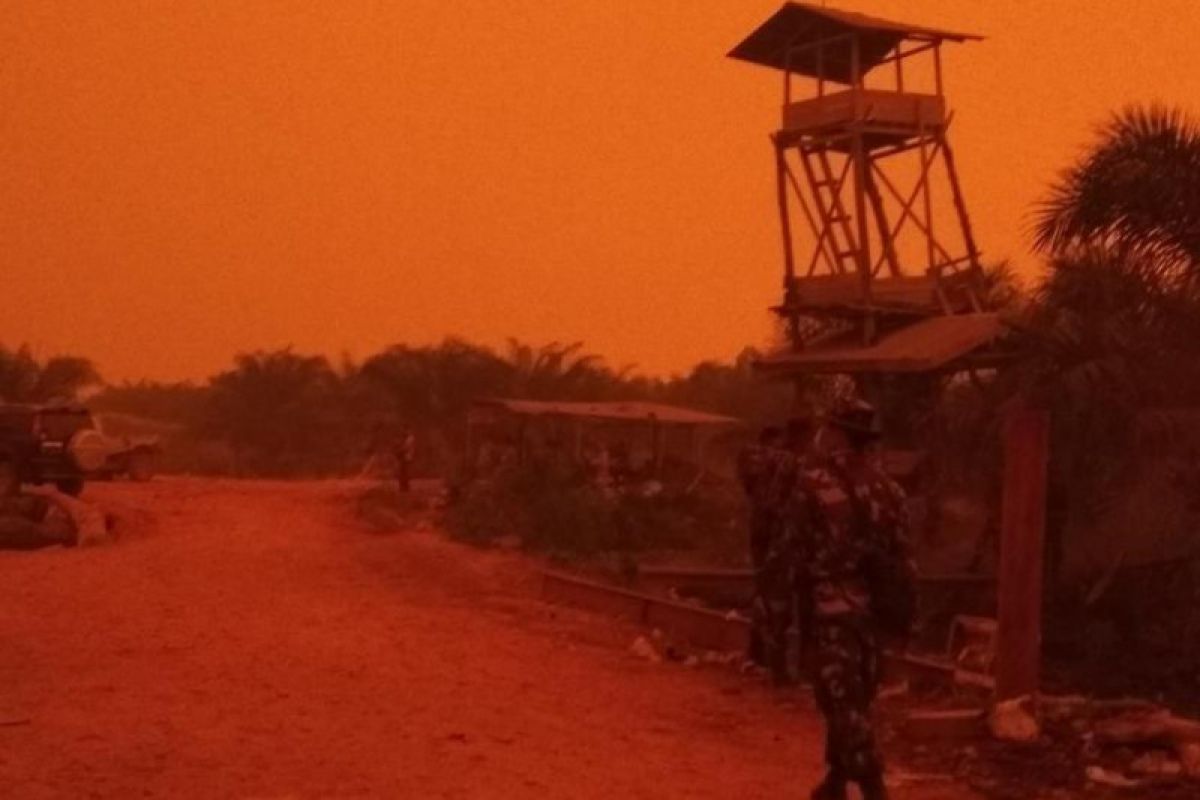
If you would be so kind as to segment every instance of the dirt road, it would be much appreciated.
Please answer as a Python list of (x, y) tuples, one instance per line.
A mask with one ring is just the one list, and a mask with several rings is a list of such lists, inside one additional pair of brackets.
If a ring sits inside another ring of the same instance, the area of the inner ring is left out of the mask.
[[(727, 671), (649, 664), (628, 653), (634, 631), (609, 621), (539, 603), (532, 566), (517, 556), (478, 552), (420, 530), (386, 537), (368, 534), (350, 518), (349, 485), (163, 481), (144, 486), (123, 484), (89, 487), (90, 496), (130, 520), (120, 543), (102, 548), (0, 554), (0, 796), (18, 798), (302, 798), (325, 797), (448, 798), (802, 798), (818, 775), (820, 731), (805, 701), (781, 702), (754, 684)], [(947, 787), (899, 792), (901, 799), (960, 798), (969, 793)]]

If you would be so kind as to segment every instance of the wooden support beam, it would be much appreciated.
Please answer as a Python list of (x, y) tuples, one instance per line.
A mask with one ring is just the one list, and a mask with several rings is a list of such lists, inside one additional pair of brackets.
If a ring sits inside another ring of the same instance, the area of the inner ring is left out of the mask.
[(934, 50), (935, 90), (938, 97), (944, 96), (944, 85), (943, 70), (941, 56), (941, 46), (940, 42), (935, 45)]
[[(921, 197), (922, 185), (919, 181), (906, 199), (882, 169), (873, 164), (872, 168), (885, 187), (901, 206), (901, 215), (897, 220), (891, 234), (893, 239), (897, 237), (904, 226), (910, 220), (927, 236), (930, 243), (947, 262), (955, 260), (945, 248), (933, 236), (933, 232), (920, 219), (915, 210), (916, 201)], [(932, 160), (923, 164), (922, 173), (927, 176), (928, 171), (932, 165)], [(934, 148), (929, 154), (929, 159), (935, 159), (940, 147), (936, 144)]]
[[(890, 274), (894, 277), (898, 277), (902, 275), (898, 257), (894, 247), (895, 243), (894, 238), (889, 235), (890, 231), (886, 211), (882, 197), (874, 178), (875, 168), (869, 168), (864, 171), (864, 177), (866, 181), (866, 189), (874, 214), (881, 243), (882, 259), (888, 265)], [(877, 267), (872, 273), (878, 273)]]
[(974, 267), (980, 268), (979, 254), (961, 186), (956, 164), (952, 150), (943, 130), (938, 134), (938, 143), (943, 156), (952, 191), (953, 201), (960, 220), (967, 249)]
[(788, 168), (786, 162), (784, 148), (775, 140), (775, 146), (777, 181), (777, 197), (784, 251), (785, 292), (790, 291), (795, 275), (793, 245), (787, 191)]
[[(817, 244), (818, 250), (814, 252), (808, 268), (807, 276), (814, 275), (816, 263), (825, 246), (830, 249), (825, 255), (830, 261), (834, 275), (844, 273), (845, 269), (838, 254), (843, 245), (834, 233), (835, 225), (841, 224), (847, 252), (857, 251), (857, 244), (845, 218), (844, 210), (841, 206), (841, 195), (848, 175), (851, 162), (847, 161), (840, 178), (833, 180), (827, 159), (819, 161), (825, 171), (819, 176), (812, 164), (813, 153), (802, 147), (799, 151), (801, 161), (820, 219), (821, 229)], [(823, 185), (829, 196), (828, 204), (821, 194)], [(825, 151), (818, 148), (815, 152), (825, 156)], [(797, 195), (801, 195), (800, 187), (796, 186)]]
[[(927, 270), (933, 271), (936, 261), (934, 227), (934, 218), (932, 206), (932, 194), (928, 169), (923, 169), (922, 174), (923, 178), (922, 182), (923, 186), (922, 190), (925, 219), (928, 227), (927, 242)], [(927, 137), (923, 129), (920, 138), (920, 156), (922, 164), (931, 163), (928, 159), (927, 144)], [(941, 289), (939, 280), (939, 293)]]
[(1026, 408), (1009, 411), (1004, 427), (1004, 475), (1000, 561), (998, 577), (998, 625), (996, 673), (998, 702), (1037, 693), (1039, 684), (1041, 653), (1044, 542), (1050, 421), (1048, 412)]
[[(783, 165), (787, 180), (790, 185), (805, 218), (816, 240), (816, 244), (805, 275), (812, 276), (815, 272), (818, 259), (823, 255), (829, 268), (831, 274), (836, 274), (839, 270), (827, 236), (827, 231), (821, 227), (809, 206), (801, 187), (791, 167), (787, 162), (785, 153)], [(820, 198), (815, 199), (820, 203)]]

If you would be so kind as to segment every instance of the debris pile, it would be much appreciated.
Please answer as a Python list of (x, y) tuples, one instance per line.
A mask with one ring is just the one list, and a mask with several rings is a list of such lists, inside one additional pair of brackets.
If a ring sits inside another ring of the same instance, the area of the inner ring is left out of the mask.
[[(1056, 697), (1021, 698), (995, 704), (985, 716), (981, 709), (943, 708), (915, 708), (902, 715), (904, 735), (891, 738), (908, 766), (931, 773), (951, 774), (985, 794), (997, 797), (1026, 797), (1046, 788), (1074, 791), (1092, 787), (1122, 791), (1127, 796), (1177, 798), (1200, 796), (1200, 722), (1182, 718), (1156, 704), (1136, 699), (1099, 700), (1080, 696)], [(942, 703), (962, 702), (960, 698), (942, 698)], [(930, 697), (912, 700), (929, 705)]]
[(0, 549), (31, 550), (56, 546), (87, 546), (109, 542), (112, 537), (110, 522), (101, 509), (96, 506), (49, 488), (33, 488), (24, 493), (0, 498)]

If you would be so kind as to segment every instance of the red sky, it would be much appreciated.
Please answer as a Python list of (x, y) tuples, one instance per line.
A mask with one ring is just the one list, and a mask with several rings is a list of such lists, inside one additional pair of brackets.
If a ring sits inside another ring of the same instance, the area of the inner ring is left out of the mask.
[[(778, 6), (777, 0), (585, 0), (269, 2), (265, 0), (9, 1), (0, 10), (0, 248), (5, 279), (0, 341), (93, 356), (109, 378), (196, 378), (223, 367), (235, 351), (293, 344), (298, 350), (363, 355), (394, 341), (431, 342), (451, 333), (498, 345), (509, 335), (536, 342), (580, 339), (615, 362), (662, 374), (763, 341), (780, 271), (768, 132), (777, 120), (779, 83), (774, 72), (727, 60), (722, 55)], [(948, 91), (957, 113), (953, 138), (980, 244), (989, 258), (1010, 257), (1031, 275), (1038, 264), (1027, 252), (1028, 208), (1111, 110), (1137, 99), (1189, 106), (1200, 91), (1199, 12), (1194, 0), (1038, 0), (841, 0), (836, 7), (985, 33), (987, 42), (952, 48), (947, 59)]]

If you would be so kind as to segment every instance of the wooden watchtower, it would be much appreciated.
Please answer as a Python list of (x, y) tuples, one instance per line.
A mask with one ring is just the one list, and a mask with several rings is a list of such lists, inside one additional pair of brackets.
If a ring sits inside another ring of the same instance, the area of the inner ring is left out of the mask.
[(784, 264), (783, 299), (774, 310), (786, 320), (794, 352), (850, 337), (868, 347), (887, 334), (928, 318), (982, 311), (980, 255), (973, 236), (948, 134), (951, 118), (943, 91), (941, 46), (980, 38), (972, 35), (899, 23), (804, 3), (789, 2), (729, 53), (730, 57), (779, 70), (782, 74), (782, 125), (771, 137), (774, 148)]

